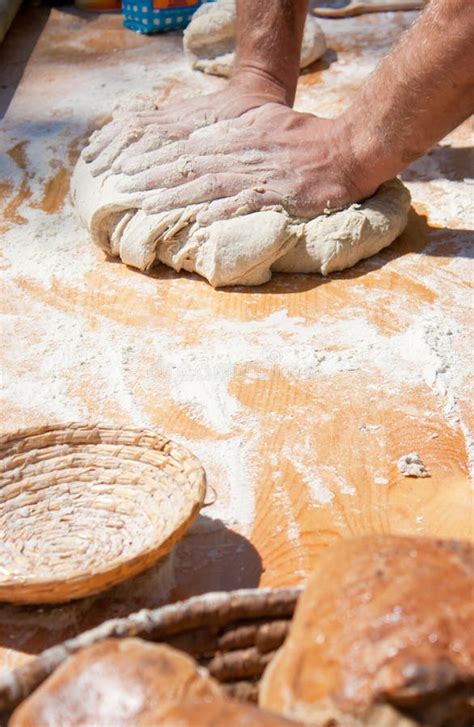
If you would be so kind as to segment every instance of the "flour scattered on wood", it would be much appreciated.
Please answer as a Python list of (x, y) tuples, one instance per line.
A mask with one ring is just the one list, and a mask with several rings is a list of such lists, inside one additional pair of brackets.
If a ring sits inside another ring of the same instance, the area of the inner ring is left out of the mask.
[[(210, 304), (204, 285), (186, 277), (149, 278), (124, 270), (119, 274), (91, 245), (68, 202), (54, 215), (40, 209), (45, 182), (54, 175), (57, 163), (70, 169), (69, 150), (85, 133), (93, 118), (109, 112), (115, 101), (141, 85), (146, 71), (157, 87), (156, 95), (199, 95), (221, 87), (221, 81), (188, 71), (184, 57), (164, 67), (158, 56), (144, 69), (141, 57), (129, 49), (126, 74), (117, 75), (115, 55), (99, 67), (89, 63), (73, 72), (88, 93), (79, 93), (66, 75), (55, 81), (56, 96), (50, 105), (37, 104), (38, 112), (30, 121), (31, 100), (16, 94), (4, 123), (5, 149), (25, 141), (26, 171), (19, 168), (8, 154), (3, 157), (6, 180), (16, 193), (26, 181), (32, 192), (16, 210), (26, 223), (13, 225), (1, 236), (4, 259), (4, 294), (8, 304), (2, 327), (2, 339), (13, 342), (3, 350), (3, 431), (48, 421), (99, 420), (160, 428), (190, 448), (202, 461), (217, 500), (205, 513), (247, 533), (253, 529), (258, 488), (264, 470), (273, 481), (276, 507), (281, 507), (290, 540), (301, 538), (285, 479), (291, 473), (316, 509), (327, 507), (337, 497), (353, 497), (364, 483), (353, 481), (337, 462), (315, 457), (312, 445), (318, 439), (318, 426), (333, 426), (331, 399), (335, 387), (362, 383), (367, 373), (367, 422), (360, 421), (360, 431), (369, 444), (384, 434), (384, 423), (377, 416), (377, 401), (389, 392), (400, 397), (400, 413), (410, 410), (410, 391), (421, 390), (434, 400), (432, 415), (443, 411), (453, 432), (461, 433), (473, 465), (474, 443), (462, 410), (468, 375), (466, 369), (467, 331), (457, 311), (466, 306), (470, 247), (470, 197), (459, 181), (446, 178), (434, 154), (416, 162), (419, 178), (407, 181), (415, 200), (429, 211), (431, 223), (455, 228), (456, 252), (446, 256), (446, 230), (430, 230), (429, 244), (422, 250), (384, 261), (384, 271), (394, 277), (391, 293), (364, 286), (363, 306), (356, 274), (350, 288), (356, 302), (340, 305), (335, 282), (335, 309), (305, 311), (305, 317), (292, 315), (292, 282), (280, 283), (279, 294), (268, 296), (279, 310), (253, 320), (244, 303), (232, 320), (224, 318), (219, 305)], [(398, 25), (390, 37), (372, 34), (371, 54), (343, 58), (322, 72), (326, 83), (298, 86), (297, 109), (332, 117), (346, 109), (348, 100), (400, 32)], [(275, 381), (283, 388), (301, 385), (309, 394), (294, 410), (257, 412), (238, 391)], [(300, 441), (287, 441), (285, 451), (268, 452), (274, 459), (262, 464), (262, 432), (281, 433), (297, 416), (305, 424)], [(403, 279), (439, 293), (439, 301), (413, 302)], [(379, 460), (365, 463), (371, 481), (384, 486), (387, 470)], [(167, 301), (183, 301), (171, 336)], [(160, 40), (170, 57), (180, 40), (169, 35)], [(376, 322), (375, 310), (385, 322), (395, 318), (394, 333), (387, 333)], [(425, 255), (436, 255), (439, 262), (427, 278)], [(353, 23), (337, 25), (353, 36)], [(364, 269), (377, 273), (378, 260)], [(405, 452), (412, 448), (408, 431)], [(139, 309), (127, 318), (128, 307)], [(352, 414), (348, 400), (347, 419)]]

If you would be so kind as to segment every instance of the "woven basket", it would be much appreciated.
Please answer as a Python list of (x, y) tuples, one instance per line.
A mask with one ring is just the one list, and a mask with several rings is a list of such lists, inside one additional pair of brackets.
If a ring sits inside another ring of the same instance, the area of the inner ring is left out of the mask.
[(4, 717), (30, 694), (72, 654), (81, 649), (109, 638), (139, 637), (149, 641), (166, 643), (191, 655), (221, 683), (228, 694), (243, 701), (257, 702), (259, 682), (265, 668), (285, 639), (301, 588), (286, 589), (245, 589), (226, 593), (220, 592), (207, 594), (152, 610), (145, 609), (125, 618), (111, 620), (45, 651), (18, 669), (0, 675), (0, 708)]
[(170, 551), (199, 513), (205, 494), (205, 474), (197, 459), (185, 449), (153, 431), (95, 425), (67, 424), (28, 429), (0, 437), (0, 600), (18, 603), (56, 603), (86, 596), (103, 590), (144, 570)]

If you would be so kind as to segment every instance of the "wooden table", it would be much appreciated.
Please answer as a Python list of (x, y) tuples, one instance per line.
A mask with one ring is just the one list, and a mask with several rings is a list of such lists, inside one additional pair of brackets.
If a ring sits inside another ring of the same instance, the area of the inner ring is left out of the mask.
[[(49, 609), (0, 607), (0, 665), (18, 664), (40, 649), (110, 617), (209, 590), (302, 583), (320, 551), (337, 538), (373, 532), (473, 538), (473, 515), (469, 465), (473, 455), (470, 360), (470, 255), (473, 246), (468, 215), (473, 186), (463, 181), (472, 165), (472, 135), (467, 122), (402, 175), (414, 197), (408, 229), (392, 247), (350, 271), (329, 277), (276, 275), (265, 287), (215, 290), (193, 275), (179, 275), (160, 267), (149, 277), (103, 258), (79, 226), (67, 195), (71, 170), (88, 133), (108, 116), (115, 102), (138, 90), (154, 93), (162, 102), (219, 88), (226, 82), (188, 70), (178, 34), (144, 38), (122, 29), (119, 16), (77, 13), (69, 8), (48, 11), (28, 8), (21, 13), (0, 50), (0, 67), (7, 69), (0, 101), (9, 106), (3, 123), (0, 198), (3, 214), (2, 365), (4, 392), (2, 427), (5, 432), (47, 421), (98, 420), (157, 428), (187, 445), (200, 457), (208, 473), (210, 506), (174, 554), (174, 581), (163, 583), (159, 567), (96, 598)], [(296, 107), (330, 117), (345, 108), (382, 55), (414, 18), (412, 12), (323, 21), (329, 46), (326, 56), (301, 77)], [(397, 459), (413, 450), (419, 453), (432, 476), (422, 479), (404, 478), (397, 469)]]

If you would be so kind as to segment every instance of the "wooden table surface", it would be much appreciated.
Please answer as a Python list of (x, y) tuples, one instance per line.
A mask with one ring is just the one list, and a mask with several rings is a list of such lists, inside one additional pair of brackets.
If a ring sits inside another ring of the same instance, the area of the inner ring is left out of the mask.
[[(162, 102), (223, 87), (225, 81), (192, 72), (184, 62), (179, 34), (145, 38), (123, 29), (119, 16), (80, 13), (70, 9), (24, 9), (0, 49), (3, 83), (0, 100), (4, 113), (0, 170), (1, 233), (3, 244), (2, 328), (3, 432), (51, 421), (104, 421), (156, 428), (188, 446), (203, 461), (209, 480), (209, 507), (173, 555), (174, 577), (164, 583), (159, 566), (132, 581), (79, 603), (51, 608), (0, 606), (0, 666), (18, 664), (39, 650), (110, 617), (210, 590), (303, 583), (318, 553), (336, 538), (373, 532), (472, 538), (474, 521), (469, 466), (473, 456), (470, 309), (471, 302), (472, 206), (472, 134), (468, 121), (402, 175), (414, 198), (408, 229), (392, 247), (350, 271), (329, 277), (277, 275), (262, 288), (215, 290), (194, 275), (178, 275), (161, 267), (148, 277), (103, 257), (79, 226), (67, 195), (70, 173), (85, 138), (124, 96), (139, 91), (153, 93)], [(322, 22), (330, 47), (324, 58), (301, 76), (296, 108), (332, 117), (345, 108), (382, 55), (414, 19), (415, 13), (389, 13)], [(395, 465), (402, 455), (416, 451), (432, 475), (424, 479), (404, 478)]]

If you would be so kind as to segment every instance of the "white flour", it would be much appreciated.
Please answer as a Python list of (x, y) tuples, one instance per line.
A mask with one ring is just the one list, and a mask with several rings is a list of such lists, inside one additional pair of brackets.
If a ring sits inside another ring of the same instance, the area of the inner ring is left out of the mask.
[[(255, 511), (254, 492), (258, 469), (255, 454), (259, 451), (260, 423), (253, 412), (233, 395), (232, 383), (240, 371), (246, 371), (246, 381), (265, 381), (278, 369), (288, 382), (310, 382), (318, 376), (329, 383), (333, 376), (360, 370), (373, 372), (374, 390), (381, 392), (388, 386), (399, 390), (405, 386), (428, 385), (441, 401), (451, 426), (466, 429), (457, 408), (458, 391), (462, 390), (464, 373), (451, 343), (463, 334), (459, 325), (429, 306), (413, 315), (411, 324), (404, 332), (384, 336), (356, 310), (345, 309), (343, 320), (334, 319), (329, 313), (309, 320), (290, 315), (283, 308), (259, 320), (239, 321), (202, 316), (200, 342), (186, 345), (177, 335), (155, 329), (156, 320), (134, 331), (98, 314), (93, 330), (81, 310), (61, 310), (48, 306), (43, 336), (32, 341), (30, 325), (14, 316), (4, 321), (3, 332), (16, 336), (15, 359), (27, 361), (33, 355), (38, 364), (33, 377), (28, 367), (21, 371), (12, 359), (9, 366), (17, 372), (5, 380), (4, 398), (35, 413), (36, 421), (90, 418), (90, 407), (80, 394), (81, 385), (92, 384), (94, 417), (115, 420), (119, 417), (134, 425), (151, 426), (157, 424), (143, 406), (146, 401), (172, 400), (177, 409), (209, 432), (206, 438), (188, 440), (167, 421), (167, 433), (189, 447), (201, 459), (207, 471), (209, 483), (218, 493), (217, 501), (206, 513), (247, 530), (252, 526)], [(316, 506), (325, 506), (335, 497), (328, 480), (343, 494), (354, 494), (353, 484), (345, 482), (341, 472), (325, 472), (324, 463), (312, 460), (312, 435), (306, 434), (300, 442), (289, 442), (281, 453), (295, 468)], [(69, 264), (78, 256), (72, 250), (61, 265), (62, 276), (76, 276), (78, 266)], [(40, 321), (42, 302), (31, 300), (31, 319)], [(137, 284), (152, 289), (156, 282), (137, 275)], [(153, 370), (144, 375), (142, 361), (145, 356), (154, 362)], [(369, 434), (377, 436), (379, 425), (361, 424)], [(58, 276), (58, 269), (50, 271), (50, 285)], [(294, 414), (288, 411), (280, 415), (281, 423)], [(45, 267), (41, 267), (41, 282), (45, 285)], [(197, 310), (189, 318), (200, 318)], [(297, 537), (294, 521), (292, 537)], [(34, 279), (34, 268), (27, 277)], [(180, 281), (168, 281), (171, 286)]]
[[(209, 499), (217, 498), (205, 513), (249, 534), (254, 523), (257, 490), (264, 470), (273, 482), (272, 507), (280, 509), (289, 541), (300, 542), (298, 523), (286, 484), (287, 470), (295, 473), (311, 504), (319, 511), (342, 497), (354, 498), (357, 486), (336, 462), (316, 458), (311, 443), (317, 439), (317, 424), (330, 427), (340, 412), (332, 413), (331, 390), (342, 383), (366, 381), (367, 411), (354, 426), (378, 443), (380, 461), (366, 463), (370, 480), (382, 488), (388, 484), (383, 421), (379, 421), (377, 402), (388, 393), (396, 399), (400, 411), (416, 418), (420, 414), (408, 399), (415, 388), (433, 395), (433, 411), (425, 412), (428, 419), (443, 413), (453, 431), (461, 432), (473, 465), (474, 445), (462, 408), (469, 379), (468, 292), (472, 186), (443, 176), (434, 155), (416, 163), (415, 172), (404, 175), (415, 201), (429, 211), (430, 221), (456, 230), (457, 255), (446, 259), (444, 231), (430, 231), (429, 244), (421, 254), (413, 252), (385, 261), (384, 272), (393, 276), (393, 291), (350, 280), (352, 300), (336, 310), (314, 311), (308, 305), (304, 316), (291, 315), (291, 283), (282, 283), (265, 315), (265, 306), (255, 306), (256, 317), (242, 303), (242, 318), (228, 319), (211, 307), (205, 285), (187, 277), (176, 278), (169, 274), (151, 279), (131, 271), (120, 274), (92, 247), (68, 202), (52, 215), (32, 206), (41, 202), (45, 183), (61, 164), (71, 169), (70, 145), (84, 135), (93, 120), (109, 112), (117, 99), (139, 88), (165, 96), (171, 81), (171, 96), (200, 94), (220, 87), (224, 82), (188, 71), (184, 58), (177, 57), (178, 37), (168, 35), (159, 40), (168, 65), (150, 55), (144, 71), (143, 49), (126, 49), (127, 74), (117, 74), (115, 56), (102, 63), (74, 67), (74, 84), (66, 73), (58, 79), (50, 105), (43, 104), (44, 87), (33, 90), (28, 98), (18, 93), (6, 119), (3, 147), (8, 150), (25, 139), (26, 171), (20, 169), (9, 155), (2, 156), (1, 177), (18, 189), (26, 179), (33, 194), (17, 208), (26, 224), (14, 224), (2, 236), (4, 275), (3, 362), (3, 430), (49, 421), (98, 420), (159, 428), (189, 447), (201, 460), (208, 474)], [(347, 106), (354, 92), (401, 29), (398, 25), (389, 36), (374, 32), (366, 54), (344, 53), (322, 73), (323, 83), (307, 87), (301, 79), (296, 108), (332, 117)], [(309, 396), (292, 409), (258, 412), (239, 395), (238, 382), (246, 389), (272, 381), (276, 373), (282, 387), (303, 385)], [(300, 440), (285, 441), (284, 451), (271, 451), (272, 439), (297, 421), (302, 423)], [(435, 302), (412, 299), (400, 280), (409, 280), (440, 294)], [(330, 40), (335, 31), (357, 40), (352, 22), (335, 21), (323, 24)], [(175, 326), (162, 324), (168, 301), (182, 302)], [(385, 334), (368, 313), (376, 311), (385, 321), (401, 321)], [(133, 324), (115, 313), (137, 305)], [(440, 262), (427, 273), (424, 255), (437, 255)], [(378, 259), (365, 267), (368, 276), (377, 274)], [(405, 444), (399, 456), (412, 449), (408, 430)]]

